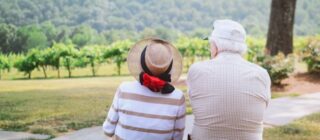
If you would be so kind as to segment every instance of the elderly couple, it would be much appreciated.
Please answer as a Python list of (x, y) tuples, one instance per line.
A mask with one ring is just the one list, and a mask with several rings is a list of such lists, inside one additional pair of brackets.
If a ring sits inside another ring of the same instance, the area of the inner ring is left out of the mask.
[[(243, 59), (241, 55), (245, 53), (247, 47), (245, 41), (246, 34), (244, 28), (237, 22), (230, 20), (218, 20), (214, 22), (214, 30), (209, 38), (212, 60), (201, 62), (193, 64), (189, 70), (187, 79), (188, 91), (193, 112), (195, 117), (193, 129), (188, 139), (197, 140), (262, 140), (263, 124), (263, 116), (270, 99), (270, 79), (267, 71), (262, 68)], [(129, 52), (127, 60), (130, 72), (138, 81), (122, 83), (117, 90), (103, 127), (104, 133), (114, 139), (135, 140), (179, 140), (183, 139), (185, 124), (185, 98), (182, 91), (174, 87), (171, 83), (177, 81), (182, 71), (182, 58), (177, 49), (171, 43), (158, 39), (144, 39), (133, 46)]]

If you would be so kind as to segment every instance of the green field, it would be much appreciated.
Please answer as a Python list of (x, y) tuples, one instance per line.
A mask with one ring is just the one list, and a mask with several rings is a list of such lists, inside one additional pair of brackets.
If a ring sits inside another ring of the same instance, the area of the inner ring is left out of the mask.
[(0, 81), (0, 128), (5, 130), (22, 131), (29, 131), (35, 133), (44, 133), (56, 136), (64, 132), (97, 125), (101, 125), (106, 114), (106, 111), (109, 107), (112, 101), (113, 96), (117, 86), (123, 81), (134, 79), (130, 77), (106, 77), (104, 78), (85, 78), (50, 80), (22, 80)]
[(279, 127), (265, 129), (264, 134), (264, 140), (320, 140), (320, 113), (316, 113), (295, 121), (287, 125)]
[[(126, 76), (119, 77), (117, 76), (112, 76), (108, 77), (82, 78), (60, 79), (53, 79), (45, 80), (41, 79), (35, 80), (4, 80), (0, 81), (0, 128), (5, 130), (18, 131), (25, 131), (35, 133), (49, 134), (53, 137), (61, 135), (67, 132), (93, 126), (98, 126), (102, 124), (106, 115), (106, 112), (111, 104), (114, 93), (118, 85), (123, 81), (134, 80), (132, 77)], [(317, 132), (320, 132), (320, 114), (316, 114), (297, 121), (285, 126), (268, 129), (267, 128), (264, 134), (265, 139), (270, 140), (299, 140), (303, 139), (308, 140), (314, 140), (320, 137)], [(188, 98), (187, 99), (187, 112), (191, 114), (191, 110)], [(177, 87), (186, 92), (187, 87), (182, 85)]]
[[(87, 127), (101, 125), (108, 109), (112, 101), (112, 99), (118, 85), (123, 81), (133, 80), (133, 78), (128, 76), (118, 77), (114, 77), (81, 78), (65, 79), (35, 80), (4, 80), (0, 81), (0, 128), (5, 130), (20, 131), (26, 131), (36, 133), (43, 133), (55, 136), (61, 135), (62, 133)], [(186, 90), (186, 87), (180, 86), (184, 91)], [(191, 112), (190, 107), (187, 111)]]

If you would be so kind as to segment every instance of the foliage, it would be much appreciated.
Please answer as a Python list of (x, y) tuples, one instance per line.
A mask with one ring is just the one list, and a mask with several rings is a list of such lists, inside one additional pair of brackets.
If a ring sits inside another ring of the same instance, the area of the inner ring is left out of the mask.
[[(70, 36), (70, 37), (72, 41), (77, 47), (78, 48), (80, 48), (84, 46), (89, 44), (93, 39), (94, 41), (94, 37), (98, 37), (97, 32), (89, 26), (80, 26), (76, 28), (75, 28)], [(97, 43), (99, 42), (94, 42)]]
[(176, 45), (179, 51), (184, 58), (187, 63), (187, 68), (193, 63), (197, 57), (201, 58), (202, 59), (211, 57), (210, 56), (210, 47), (207, 41), (205, 41), (199, 38), (192, 38), (184, 37), (180, 37), (177, 41)]
[(76, 49), (75, 48), (73, 44), (69, 44), (65, 46), (66, 47), (61, 48), (60, 52), (60, 56), (62, 57), (63, 66), (68, 70), (69, 79), (72, 76), (71, 71), (75, 68), (75, 64), (76, 60), (77, 59), (79, 55), (79, 51)]
[(12, 50), (14, 50), (14, 42), (16, 38), (16, 33), (15, 35), (16, 30), (17, 30), (15, 26), (10, 24), (0, 24), (0, 54), (1, 52), (5, 53), (9, 53)]
[[(83, 68), (90, 67), (91, 76), (96, 76), (98, 70), (102, 64), (115, 64), (117, 70), (117, 74), (121, 75), (122, 66), (126, 61), (126, 59), (129, 48), (133, 43), (131, 40), (123, 40), (114, 42), (108, 46), (104, 45), (86, 45), (83, 47), (78, 48), (73, 44), (71, 40), (66, 40), (66, 43), (53, 43), (52, 47), (44, 49), (31, 49), (25, 54), (20, 54), (13, 58), (9, 58), (15, 54), (3, 55), (4, 59), (13, 60), (9, 63), (15, 63), (21, 59), (28, 59), (32, 56), (32, 61), (31, 66), (34, 65), (35, 69), (41, 69), (45, 78), (49, 77), (46, 71), (50, 68), (54, 68), (51, 70), (57, 70), (58, 74), (60, 78), (60, 68), (63, 67), (68, 71), (69, 78), (72, 76), (72, 71), (77, 71), (77, 68)], [(288, 76), (288, 74), (293, 70), (293, 62), (292, 57), (284, 58), (280, 55), (273, 57), (264, 55), (264, 49), (265, 39), (248, 37), (247, 40), (248, 48), (248, 52), (245, 57), (248, 60), (262, 66), (267, 69), (272, 79), (274, 84), (280, 84), (281, 80)], [(182, 36), (174, 43), (183, 57), (185, 66), (188, 68), (190, 64), (194, 63), (196, 61), (207, 59), (210, 57), (210, 47), (207, 41), (205, 41), (199, 38), (193, 38)], [(300, 40), (295, 44), (303, 44), (304, 40)], [(24, 70), (19, 70), (28, 74), (25, 69)], [(309, 58), (309, 53), (304, 56)], [(301, 46), (298, 47), (303, 49)]]
[(302, 57), (303, 61), (307, 64), (308, 68), (308, 71), (311, 73), (320, 73), (320, 39), (314, 38), (312, 39), (310, 39), (308, 45), (303, 49), (302, 53)]
[(283, 56), (285, 55), (281, 53), (275, 56), (266, 55), (264, 52), (265, 50), (264, 46), (266, 41), (264, 39), (260, 39), (249, 37), (248, 36), (247, 42), (248, 48), (248, 52), (245, 57), (249, 61), (257, 64), (261, 66), (267, 70), (270, 76), (272, 83), (272, 84), (277, 85), (281, 84), (281, 81), (289, 76), (289, 74), (293, 72), (294, 68), (294, 59), (292, 55), (287, 56)]
[(35, 62), (37, 62), (36, 58), (37, 60), (36, 54), (33, 52), (31, 52), (26, 55), (27, 56), (20, 55), (20, 57), (18, 57), (14, 65), (14, 67), (18, 69), (18, 71), (24, 72), (26, 76), (27, 74), (28, 76), (28, 78), (31, 79), (31, 74), (33, 70), (37, 68), (37, 63)]
[[(163, 34), (172, 40), (177, 35), (174, 33), (182, 32), (191, 35), (204, 29), (207, 30), (211, 28), (212, 22), (216, 19), (227, 18), (234, 19), (241, 22), (247, 29), (250, 35), (258, 36), (262, 36), (266, 35), (270, 8), (270, 1), (244, 0), (231, 0), (227, 1), (223, 0), (165, 0), (161, 1), (153, 0), (137, 0), (135, 1), (125, 0), (42, 0), (3, 0), (0, 6), (0, 23), (8, 23), (20, 27), (33, 24), (38, 25), (50, 22), (56, 27), (60, 29), (65, 27), (72, 28), (83, 25), (88, 26), (100, 33), (104, 31), (111, 32), (110, 37), (116, 32), (115, 38), (122, 39), (128, 39), (128, 37), (136, 37), (135, 32), (156, 32), (157, 35), (163, 33), (163, 28), (170, 31)], [(318, 11), (320, 4), (319, 0), (298, 0), (297, 4), (295, 22), (295, 33), (298, 35), (312, 35), (320, 32), (318, 25), (320, 18)], [(77, 35), (77, 38), (86, 38), (85, 36)]]
[(127, 54), (130, 48), (129, 47), (134, 43), (129, 40), (125, 40), (123, 41), (119, 41), (112, 43), (110, 48), (107, 49), (103, 55), (104, 58), (107, 59), (111, 59), (115, 64), (116, 62), (117, 68), (117, 74), (120, 75), (121, 75), (121, 67), (124, 62), (126, 62)]
[(293, 56), (287, 56), (287, 58), (284, 54), (280, 53), (278, 55), (274, 56), (267, 55), (261, 56), (257, 56), (254, 62), (261, 66), (267, 70), (270, 76), (272, 84), (276, 85), (280, 85), (282, 80), (289, 77), (289, 74), (293, 72), (294, 68), (294, 60)]
[(46, 48), (48, 44), (47, 43), (47, 36), (42, 32), (40, 28), (34, 25), (30, 25), (32, 26), (26, 26), (18, 29), (16, 33), (17, 38), (16, 39), (17, 51), (23, 51), (25, 52), (34, 48), (41, 49)]
[(51, 55), (51, 51), (50, 53), (51, 49), (49, 48), (47, 48), (47, 49), (39, 51), (40, 50), (34, 50), (36, 54), (37, 59), (38, 69), (40, 66), (44, 74), (45, 78), (47, 78), (47, 72), (46, 74), (47, 68), (51, 63), (49, 62), (51, 62), (51, 58), (53, 58), (49, 55)]
[(8, 57), (2, 54), (0, 54), (0, 78), (1, 80), (2, 71), (6, 70), (9, 71), (11, 67)]
[(96, 73), (97, 69), (99, 66), (104, 60), (102, 56), (103, 51), (102, 50), (104, 49), (103, 46), (93, 45), (95, 46), (87, 46), (82, 49), (81, 48), (81, 53), (80, 55), (81, 57), (78, 62), (78, 66), (83, 67), (89, 65), (90, 65), (92, 73), (92, 76), (96, 76)]
[(249, 37), (246, 40), (246, 41), (248, 48), (246, 56), (245, 56), (247, 60), (252, 62), (257, 61), (261, 61), (261, 58), (262, 60), (264, 56), (265, 42), (267, 42), (263, 39), (260, 39)]

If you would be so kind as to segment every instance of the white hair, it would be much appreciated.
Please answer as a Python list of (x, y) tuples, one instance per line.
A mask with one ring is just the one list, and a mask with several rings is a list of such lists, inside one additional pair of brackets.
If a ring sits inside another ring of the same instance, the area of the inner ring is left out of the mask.
[(211, 38), (210, 36), (209, 42), (212, 43), (214, 42), (216, 47), (217, 47), (218, 53), (221, 52), (232, 52), (236, 53), (243, 54), (247, 51), (247, 45), (244, 43), (232, 40), (221, 38), (213, 36)]
[(246, 52), (247, 48), (245, 41), (246, 36), (246, 32), (242, 25), (239, 23), (231, 20), (225, 19), (227, 20), (216, 20), (213, 25), (214, 26), (214, 30), (212, 32), (210, 37), (209, 38), (210, 43), (214, 42), (215, 43), (218, 50), (218, 53), (223, 51), (232, 52), (236, 53), (243, 54)]

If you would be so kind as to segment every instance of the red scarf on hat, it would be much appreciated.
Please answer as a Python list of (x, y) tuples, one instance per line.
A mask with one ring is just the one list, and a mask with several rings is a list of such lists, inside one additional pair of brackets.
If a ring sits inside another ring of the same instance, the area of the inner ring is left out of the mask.
[(165, 72), (158, 76), (157, 77), (152, 75), (152, 73), (148, 68), (145, 62), (145, 54), (147, 46), (146, 46), (143, 51), (141, 55), (141, 66), (144, 72), (141, 72), (140, 75), (139, 80), (140, 78), (140, 83), (144, 86), (148, 87), (151, 91), (156, 92), (160, 92), (163, 94), (167, 94), (172, 93), (175, 89), (172, 85), (167, 82), (171, 82), (171, 74), (169, 74), (172, 68), (173, 61), (171, 61), (171, 63), (167, 70)]
[(143, 85), (147, 87), (151, 90), (155, 92), (160, 92), (162, 90), (166, 83), (165, 81), (160, 79), (160, 78), (152, 76), (146, 73), (143, 73), (142, 76), (142, 85)]

